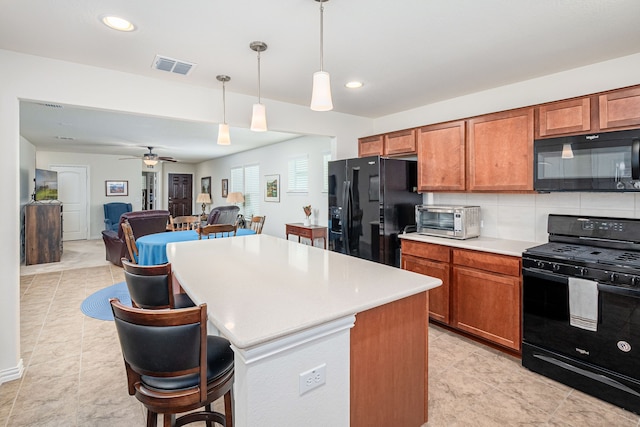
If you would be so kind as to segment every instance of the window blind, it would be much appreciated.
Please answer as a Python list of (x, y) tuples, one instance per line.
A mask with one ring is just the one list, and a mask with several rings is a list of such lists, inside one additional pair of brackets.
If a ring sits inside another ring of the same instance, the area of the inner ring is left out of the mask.
[(308, 156), (300, 156), (289, 160), (288, 165), (288, 192), (308, 192)]

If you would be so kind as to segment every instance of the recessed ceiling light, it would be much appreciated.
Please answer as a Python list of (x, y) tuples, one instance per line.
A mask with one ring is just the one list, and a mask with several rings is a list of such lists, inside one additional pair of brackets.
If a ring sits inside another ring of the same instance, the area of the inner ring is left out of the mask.
[(345, 87), (352, 89), (361, 88), (363, 85), (363, 83), (359, 81), (352, 81), (345, 84)]
[(102, 22), (109, 27), (116, 30), (120, 31), (129, 32), (135, 30), (135, 26), (127, 20), (119, 17), (113, 16), (106, 16), (102, 18)]

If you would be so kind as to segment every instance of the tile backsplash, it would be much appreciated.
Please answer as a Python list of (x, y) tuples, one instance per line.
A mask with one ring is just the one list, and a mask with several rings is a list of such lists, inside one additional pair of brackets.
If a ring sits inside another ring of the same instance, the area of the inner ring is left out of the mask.
[(433, 201), (434, 204), (452, 205), (476, 205), (481, 206), (482, 236), (543, 243), (547, 241), (547, 218), (549, 213), (560, 214), (600, 216), (609, 217), (640, 218), (640, 193), (625, 193), (559, 192), (555, 193), (527, 194), (433, 193), (424, 194), (424, 204)]

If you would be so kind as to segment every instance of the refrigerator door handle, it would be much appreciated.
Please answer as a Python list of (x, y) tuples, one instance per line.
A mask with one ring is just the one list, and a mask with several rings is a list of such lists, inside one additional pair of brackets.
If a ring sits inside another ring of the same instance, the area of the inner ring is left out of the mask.
[(342, 211), (342, 216), (341, 220), (342, 224), (342, 230), (344, 250), (344, 254), (350, 254), (349, 237), (350, 237), (351, 201), (351, 185), (350, 181), (345, 181), (343, 186), (344, 190), (343, 198), (344, 204), (344, 208)]

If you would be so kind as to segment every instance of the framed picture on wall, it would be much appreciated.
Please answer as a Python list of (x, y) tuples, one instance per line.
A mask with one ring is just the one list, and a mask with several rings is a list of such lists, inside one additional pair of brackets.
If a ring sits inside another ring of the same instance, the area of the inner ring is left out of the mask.
[(128, 196), (128, 181), (114, 180), (106, 180), (105, 183), (106, 192), (106, 196)]
[(228, 195), (228, 179), (222, 179), (222, 183), (221, 184), (222, 188), (222, 192), (221, 193), (223, 198), (226, 198)]
[(211, 177), (204, 177), (202, 178), (201, 179), (201, 193), (205, 193), (209, 195), (211, 199)]
[(265, 175), (265, 201), (270, 202), (280, 202), (280, 177), (278, 173), (273, 175)]

